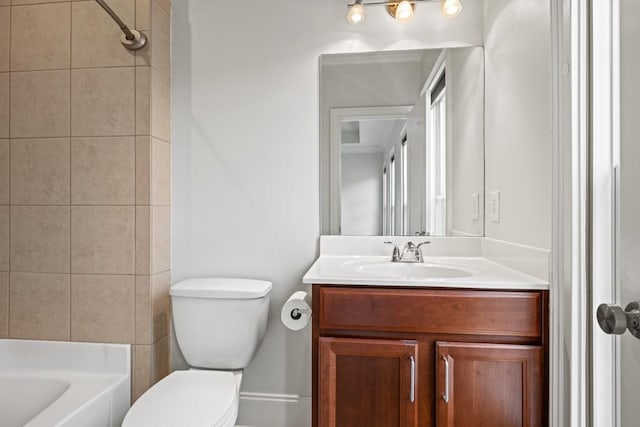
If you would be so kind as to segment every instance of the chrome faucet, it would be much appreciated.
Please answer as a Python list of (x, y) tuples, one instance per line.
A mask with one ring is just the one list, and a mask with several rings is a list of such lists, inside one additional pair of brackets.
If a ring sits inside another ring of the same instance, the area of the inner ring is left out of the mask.
[(400, 260), (400, 252), (398, 246), (394, 243), (390, 241), (386, 241), (383, 243), (393, 245), (393, 250), (391, 262), (399, 262)]
[[(398, 246), (394, 243), (390, 241), (385, 241), (384, 244), (390, 244), (394, 246), (391, 261), (392, 262), (419, 263), (424, 262), (424, 259), (421, 248), (423, 245), (430, 244), (428, 240), (417, 245), (410, 241), (400, 250)], [(409, 258), (405, 260), (405, 256), (409, 253)]]

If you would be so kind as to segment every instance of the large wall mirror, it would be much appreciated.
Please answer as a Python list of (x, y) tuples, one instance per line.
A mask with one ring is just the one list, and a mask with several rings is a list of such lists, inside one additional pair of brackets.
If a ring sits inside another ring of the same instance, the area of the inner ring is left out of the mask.
[(395, 235), (482, 236), (484, 232), (484, 60), (482, 47), (456, 48), (326, 55), (320, 57), (321, 175), (321, 234), (346, 235)]

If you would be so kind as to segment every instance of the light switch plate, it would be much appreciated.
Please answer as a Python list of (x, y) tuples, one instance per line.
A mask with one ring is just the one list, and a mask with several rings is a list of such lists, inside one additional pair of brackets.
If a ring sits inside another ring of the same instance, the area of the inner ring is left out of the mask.
[(472, 220), (475, 221), (479, 221), (479, 208), (480, 210), (479, 194), (477, 193), (473, 193), (472, 196)]
[(489, 207), (490, 213), (490, 218), (492, 222), (496, 223), (500, 223), (500, 191), (492, 191), (490, 197), (490, 203)]

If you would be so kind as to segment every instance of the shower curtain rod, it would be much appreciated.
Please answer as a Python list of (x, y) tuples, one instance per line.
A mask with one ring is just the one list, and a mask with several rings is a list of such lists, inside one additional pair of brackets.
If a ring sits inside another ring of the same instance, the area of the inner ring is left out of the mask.
[(121, 39), (122, 44), (129, 50), (136, 50), (140, 49), (146, 45), (147, 39), (145, 35), (134, 29), (134, 30), (129, 29), (128, 27), (104, 0), (96, 0), (97, 3), (105, 10), (118, 25), (123, 32)]

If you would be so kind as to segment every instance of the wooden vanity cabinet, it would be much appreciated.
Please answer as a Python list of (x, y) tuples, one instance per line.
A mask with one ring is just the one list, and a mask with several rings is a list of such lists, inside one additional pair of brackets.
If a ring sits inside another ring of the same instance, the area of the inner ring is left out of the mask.
[(313, 285), (313, 427), (335, 427), (492, 426), (547, 426), (547, 388), (548, 356), (547, 345), (548, 291), (509, 291), (330, 286)]

